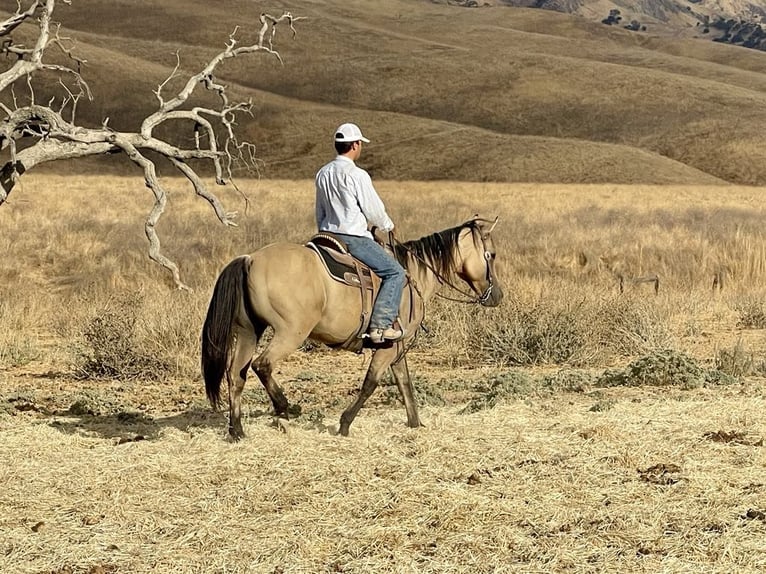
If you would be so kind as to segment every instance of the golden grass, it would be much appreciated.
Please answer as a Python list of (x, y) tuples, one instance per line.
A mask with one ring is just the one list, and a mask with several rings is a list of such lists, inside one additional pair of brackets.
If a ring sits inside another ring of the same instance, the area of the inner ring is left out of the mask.
[[(276, 240), (302, 241), (312, 233), (313, 185), (305, 180), (240, 182), (252, 202), (236, 229), (225, 229), (180, 180), (170, 180), (171, 202), (159, 229), (167, 254), (176, 259), (195, 293), (175, 292), (167, 275), (146, 257), (142, 221), (151, 201), (139, 178), (26, 176), (1, 210), (4, 297), (0, 309), (0, 571), (12, 573), (209, 572), (758, 572), (764, 569), (764, 405), (761, 369), (726, 388), (586, 388), (580, 392), (536, 393), (469, 415), (458, 415), (478, 382), (516, 371), (466, 351), (463, 336), (511, 323), (510, 309), (545, 305), (561, 314), (579, 300), (579, 309), (628, 309), (647, 322), (646, 333), (710, 366), (720, 350), (737, 349), (758, 364), (766, 348), (763, 328), (742, 328), (743, 306), (762, 312), (766, 243), (762, 229), (763, 189), (743, 187), (556, 185), (381, 181), (378, 185), (404, 240), (455, 225), (476, 213), (501, 216), (496, 237), (507, 305), (482, 311), (435, 301), (426, 321), (432, 329), (411, 353), (410, 366), (420, 390), (437, 389), (449, 398), (445, 407), (423, 406), (424, 429), (407, 431), (402, 407), (385, 404), (391, 389), (380, 389), (355, 422), (349, 440), (334, 436), (337, 419), (361, 381), (368, 357), (324, 351), (297, 352), (282, 364), (277, 374), (289, 399), (305, 411), (284, 434), (274, 427), (265, 393), (251, 379), (244, 399), (246, 440), (235, 446), (224, 441), (225, 418), (208, 410), (198, 372), (197, 337), (215, 276), (230, 258)], [(75, 381), (72, 362), (84, 324), (114, 300), (143, 293), (140, 315), (143, 347), (177, 362), (176, 369), (159, 380)], [(660, 294), (640, 284), (617, 293), (616, 269), (628, 277), (651, 272), (661, 275)], [(595, 355), (580, 368), (596, 373), (634, 358), (627, 354)], [(729, 270), (724, 289), (712, 291), (713, 273), (723, 265)], [(233, 189), (220, 191), (227, 208), (245, 210)], [(563, 365), (547, 365), (517, 372), (555, 371)], [(616, 320), (607, 315), (593, 319), (594, 326)]]
[[(763, 213), (760, 189), (739, 187), (603, 186), (382, 182), (378, 183), (404, 239), (415, 238), (458, 224), (479, 211), (485, 216), (500, 215), (501, 222), (496, 239), (500, 255), (498, 266), (508, 296), (522, 302), (593, 301), (618, 295), (619, 275), (628, 294), (647, 302), (664, 318), (662, 327), (675, 332), (682, 347), (689, 333), (720, 331), (720, 316), (736, 324), (736, 309), (763, 294), (762, 283), (766, 269), (766, 244), (761, 224)], [(165, 331), (176, 333), (195, 330), (204, 314), (210, 289), (219, 270), (229, 259), (275, 240), (304, 241), (313, 231), (313, 187), (310, 181), (244, 181), (241, 186), (252, 202), (247, 206), (231, 188), (219, 190), (228, 208), (241, 211), (239, 228), (227, 229), (219, 224), (206, 202), (196, 197), (182, 180), (170, 180), (170, 206), (159, 227), (165, 253), (179, 263), (184, 280), (196, 290), (191, 294), (172, 293), (168, 273), (148, 260), (142, 222), (152, 200), (138, 179), (88, 176), (64, 177), (26, 175), (0, 214), (5, 231), (0, 246), (16, 264), (2, 269), (3, 282), (14, 296), (2, 309), (6, 323), (30, 325), (23, 333), (9, 328), (6, 337), (49, 337), (51, 333), (73, 337), (86, 319), (116, 297), (142, 290), (145, 305), (141, 312), (157, 343)], [(457, 315), (451, 323), (471, 321), (463, 308), (437, 304), (436, 327), (446, 311)], [(652, 285), (631, 283), (633, 278), (656, 274), (660, 281), (659, 297), (650, 297)], [(451, 353), (461, 352), (460, 338), (446, 332)], [(183, 355), (193, 356), (195, 334), (182, 338), (189, 347)], [(725, 278), (724, 290), (713, 292), (713, 280), (720, 275)], [(50, 312), (61, 304), (68, 313)], [(718, 341), (711, 341), (707, 353), (709, 357)], [(196, 370), (196, 359), (189, 361), (189, 370)]]

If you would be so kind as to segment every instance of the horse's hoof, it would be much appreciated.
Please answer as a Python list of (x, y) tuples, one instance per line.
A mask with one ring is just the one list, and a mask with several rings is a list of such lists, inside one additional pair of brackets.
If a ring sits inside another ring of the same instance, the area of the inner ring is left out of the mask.
[(286, 418), (279, 418), (275, 419), (275, 425), (282, 433), (289, 434), (290, 429), (289, 424), (289, 420)]
[(229, 431), (229, 440), (236, 443), (245, 438), (245, 435), (242, 429), (238, 429), (230, 428)]
[(302, 408), (300, 404), (291, 404), (282, 412), (277, 415), (283, 418), (288, 419), (291, 417), (299, 418), (302, 414)]

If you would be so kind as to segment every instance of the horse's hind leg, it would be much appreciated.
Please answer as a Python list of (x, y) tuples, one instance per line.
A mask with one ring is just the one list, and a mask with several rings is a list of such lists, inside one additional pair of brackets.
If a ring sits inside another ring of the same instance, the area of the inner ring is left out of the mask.
[(278, 417), (288, 418), (288, 409), (289, 405), (283, 391), (274, 378), (272, 374), (276, 364), (298, 348), (308, 335), (308, 331), (304, 334), (294, 329), (275, 327), (273, 338), (259, 356), (253, 362), (252, 367), (263, 385), (273, 405), (275, 412)]
[(245, 384), (246, 378), (259, 337), (251, 329), (241, 328), (236, 329), (236, 347), (227, 376), (229, 387), (229, 405), (230, 409), (229, 424), (229, 434), (232, 440), (237, 441), (245, 437), (241, 420), (241, 397)]

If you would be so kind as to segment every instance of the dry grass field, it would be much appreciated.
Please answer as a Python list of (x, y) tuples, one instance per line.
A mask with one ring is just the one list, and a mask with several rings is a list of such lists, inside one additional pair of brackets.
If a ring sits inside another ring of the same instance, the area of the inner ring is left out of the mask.
[[(239, 130), (257, 145), (262, 178), (238, 181), (249, 202), (230, 187), (217, 192), (228, 208), (239, 212), (237, 229), (221, 227), (208, 205), (160, 165), (171, 203), (158, 228), (165, 254), (178, 263), (190, 292), (176, 291), (167, 273), (148, 259), (143, 223), (153, 198), (124, 157), (51, 164), (22, 176), (0, 213), (0, 572), (11, 574), (188, 574), (589, 572), (756, 573), (766, 571), (766, 419), (766, 188), (766, 156), (762, 127), (766, 122), (766, 53), (688, 37), (632, 32), (549, 11), (494, 7), (471, 10), (425, 0), (279, 0), (274, 2), (185, 0), (75, 0), (57, 3), (56, 16), (79, 57), (95, 99), (78, 103), (79, 123), (134, 131), (157, 104), (153, 92), (179, 61), (179, 74), (196, 73), (233, 34), (252, 40), (259, 11), (300, 15), (296, 39), (280, 28), (276, 46), (284, 59), (240, 58), (217, 70), (232, 99), (253, 99), (254, 116), (240, 118)], [(403, 240), (459, 225), (474, 214), (501, 219), (494, 235), (506, 300), (496, 310), (433, 299), (409, 361), (425, 428), (410, 430), (394, 384), (386, 380), (357, 418), (347, 439), (336, 435), (338, 417), (357, 391), (371, 356), (336, 352), (308, 342), (276, 372), (295, 411), (288, 425), (275, 420), (258, 381), (249, 380), (243, 402), (246, 439), (234, 445), (226, 440), (226, 415), (210, 410), (199, 371), (199, 334), (216, 276), (230, 259), (274, 241), (304, 242), (314, 232), (312, 174), (331, 154), (329, 135), (334, 125), (355, 120), (372, 140), (361, 162), (372, 174)], [(33, 81), (37, 101), (49, 101), (59, 78), (39, 74)], [(26, 84), (1, 96), (4, 105), (24, 104)], [(34, 29), (26, 25), (14, 33), (14, 42), (28, 42)]]
[[(198, 368), (198, 336), (215, 275), (230, 258), (276, 240), (304, 241), (312, 232), (313, 184), (308, 180), (240, 181), (251, 203), (246, 211), (239, 195), (225, 188), (220, 195), (230, 209), (240, 209), (240, 227), (226, 230), (180, 180), (170, 182), (171, 204), (159, 230), (166, 253), (177, 261), (193, 293), (175, 292), (166, 273), (147, 259), (142, 222), (151, 200), (138, 178), (39, 175), (26, 174), (0, 213), (2, 251), (0, 323), (0, 571), (8, 574), (370, 572), (763, 572), (766, 517), (764, 390), (766, 244), (762, 188), (730, 186), (569, 185), (380, 181), (378, 186), (405, 240), (456, 225), (474, 213), (502, 218), (495, 234), (506, 299), (499, 309), (486, 310), (435, 299), (410, 362), (426, 428), (409, 431), (393, 385), (379, 389), (344, 439), (334, 434), (339, 414), (351, 400), (370, 358), (306, 345), (283, 364), (278, 375), (290, 400), (301, 409), (284, 431), (274, 424), (265, 394), (251, 379), (244, 399), (246, 440), (234, 445), (225, 440), (225, 417), (208, 409)], [(659, 282), (635, 282), (650, 275)]]

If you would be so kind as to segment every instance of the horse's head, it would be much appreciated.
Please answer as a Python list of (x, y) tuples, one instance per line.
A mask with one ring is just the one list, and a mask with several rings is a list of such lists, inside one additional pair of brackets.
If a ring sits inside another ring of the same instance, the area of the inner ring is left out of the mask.
[(495, 275), (495, 263), (496, 253), (491, 234), (498, 221), (497, 217), (493, 220), (485, 220), (477, 217), (465, 223), (459, 237), (457, 248), (458, 253), (457, 274), (462, 280), (466, 282), (477, 296), (478, 302), (484, 306), (493, 307), (499, 305), (503, 297), (503, 291)]

